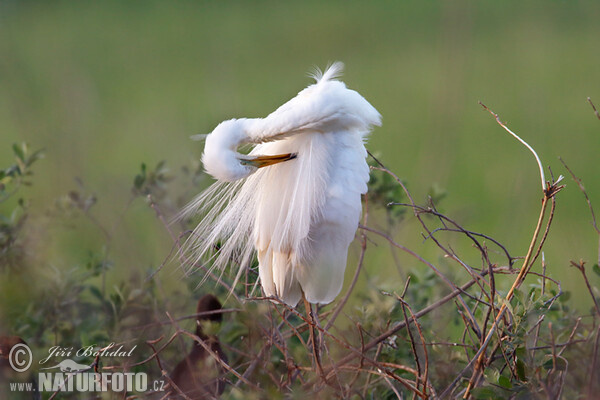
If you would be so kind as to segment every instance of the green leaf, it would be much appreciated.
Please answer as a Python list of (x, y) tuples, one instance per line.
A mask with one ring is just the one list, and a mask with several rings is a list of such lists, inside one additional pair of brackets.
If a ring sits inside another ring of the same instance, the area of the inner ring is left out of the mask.
[(24, 149), (25, 151), (26, 149), (26, 145), (22, 143), (22, 147), (19, 147), (15, 142), (12, 147), (14, 153), (19, 160), (24, 163), (25, 161)]
[[(556, 370), (563, 371), (567, 370), (567, 364), (566, 360), (561, 357), (557, 357), (556, 360)], [(552, 358), (551, 358), (544, 362), (543, 367), (548, 370), (550, 370), (554, 368), (554, 363)]]
[(519, 359), (518, 359), (516, 363), (516, 370), (518, 378), (522, 381), (528, 381), (527, 374), (527, 368), (523, 361)]
[(140, 175), (136, 175), (134, 180), (134, 184), (135, 188), (139, 190), (143, 186), (145, 179), (145, 178)]
[(145, 163), (141, 163), (141, 173), (135, 176), (134, 181), (134, 187), (139, 190), (141, 189), (144, 184), (146, 180), (146, 167)]
[(527, 352), (526, 348), (522, 346), (519, 346), (515, 351), (515, 355), (520, 358), (524, 358), (527, 354), (526, 352)]
[(488, 387), (478, 387), (472, 390), (472, 394), (473, 398), (478, 399), (484, 400), (491, 399), (495, 399), (497, 398), (496, 394), (492, 388)]
[(17, 165), (13, 165), (8, 168), (5, 171), (6, 176), (15, 178), (17, 175), (21, 175), (21, 171), (19, 167)]
[(94, 295), (94, 297), (98, 298), (99, 300), (103, 300), (103, 297), (101, 292), (98, 288), (94, 286), (90, 286), (89, 288), (90, 292)]
[(166, 170), (165, 165), (166, 167), (166, 162), (165, 160), (161, 160), (157, 165), (155, 169), (155, 171), (161, 173), (159, 172), (164, 172)]
[(44, 156), (43, 150), (36, 150), (32, 155), (28, 157), (25, 163), (27, 167), (29, 167), (36, 161), (45, 157)]
[(599, 276), (600, 276), (600, 266), (598, 264), (594, 264), (592, 268), (593, 271)]
[(564, 302), (563, 303), (568, 301), (571, 297), (571, 292), (569, 291), (564, 291), (562, 295), (557, 299), (562, 302)]
[(498, 385), (502, 387), (507, 389), (511, 389), (512, 388), (512, 384), (509, 378), (505, 376), (501, 375), (498, 378)]

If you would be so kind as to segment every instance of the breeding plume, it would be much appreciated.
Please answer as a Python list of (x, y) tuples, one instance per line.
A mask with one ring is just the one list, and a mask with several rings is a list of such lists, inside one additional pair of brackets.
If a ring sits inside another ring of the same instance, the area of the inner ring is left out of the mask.
[[(221, 123), (207, 136), (202, 160), (204, 167), (217, 181), (187, 206), (182, 215), (188, 216), (199, 212), (204, 217), (186, 244), (193, 254), (191, 262), (198, 263), (210, 256), (213, 267), (223, 269), (229, 264), (239, 266), (238, 278), (251, 261), (256, 249), (259, 265), (259, 277), (265, 295), (277, 297), (292, 307), (304, 296), (310, 303), (330, 303), (342, 289), (348, 249), (357, 229), (361, 211), (361, 194), (366, 193), (369, 174), (364, 141), (372, 126), (381, 124), (381, 115), (361, 95), (336, 79), (342, 72), (343, 64), (337, 61), (323, 73), (317, 70), (311, 75), (316, 81), (265, 118), (245, 118), (228, 120)], [(246, 156), (238, 152), (238, 147), (245, 144), (256, 145)]]

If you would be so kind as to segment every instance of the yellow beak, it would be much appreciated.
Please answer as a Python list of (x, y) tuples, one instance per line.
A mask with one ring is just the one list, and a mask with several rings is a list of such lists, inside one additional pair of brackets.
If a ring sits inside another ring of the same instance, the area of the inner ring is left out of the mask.
[(243, 165), (249, 165), (258, 168), (264, 167), (291, 160), (297, 157), (297, 154), (293, 153), (286, 153), (288, 154), (274, 155), (250, 156), (238, 156), (238, 158)]

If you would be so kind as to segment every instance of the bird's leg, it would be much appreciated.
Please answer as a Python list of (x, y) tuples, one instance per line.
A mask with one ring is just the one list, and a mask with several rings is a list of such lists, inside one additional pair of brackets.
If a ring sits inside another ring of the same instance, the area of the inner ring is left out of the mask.
[(317, 371), (322, 378), (326, 381), (325, 375), (322, 368), (320, 357), (320, 352), (319, 347), (316, 340), (314, 329), (317, 324), (310, 304), (307, 300), (303, 292), (302, 293), (302, 298), (306, 309), (310, 339), (312, 343), (313, 356)]
[(315, 308), (313, 313), (313, 317), (316, 329), (316, 332), (318, 332), (318, 336), (317, 340), (319, 351), (319, 355), (321, 355), (324, 344), (323, 339), (323, 329), (320, 322), (319, 315), (319, 309), (318, 305), (315, 305)]

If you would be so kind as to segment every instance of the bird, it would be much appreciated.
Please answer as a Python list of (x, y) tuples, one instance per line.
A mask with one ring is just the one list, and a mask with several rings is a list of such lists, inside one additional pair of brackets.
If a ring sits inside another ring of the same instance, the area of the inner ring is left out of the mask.
[[(223, 393), (226, 383), (222, 376), (227, 372), (220, 362), (199, 343), (195, 342), (190, 353), (176, 365), (171, 375), (171, 379), (178, 388), (170, 388), (170, 398), (181, 398), (176, 396), (184, 394), (189, 398), (196, 399), (215, 398)], [(197, 306), (197, 321), (196, 334), (212, 352), (220, 358), (223, 362), (227, 363), (227, 357), (221, 347), (218, 337), (204, 330), (203, 325), (206, 321), (221, 323), (223, 318), (221, 310), (222, 306), (218, 299), (212, 294), (207, 294), (199, 299)]]
[[(339, 61), (332, 64), (323, 72), (316, 67), (309, 75), (315, 81), (265, 118), (240, 118), (223, 121), (206, 136), (202, 159), (203, 167), (216, 181), (187, 205), (180, 214), (181, 219), (199, 214), (203, 217), (186, 242), (187, 254), (186, 262), (195, 265), (209, 259), (213, 268), (224, 269), (229, 264), (239, 264), (236, 281), (251, 262), (255, 250), (258, 259), (259, 279), (265, 296), (278, 299), (293, 308), (302, 298), (312, 304), (327, 304), (333, 301), (342, 289), (349, 245), (354, 239), (362, 210), (361, 195), (366, 194), (369, 175), (365, 142), (374, 126), (381, 126), (381, 115), (365, 98), (338, 79), (345, 65)], [(254, 146), (246, 155), (238, 149), (247, 145)]]

